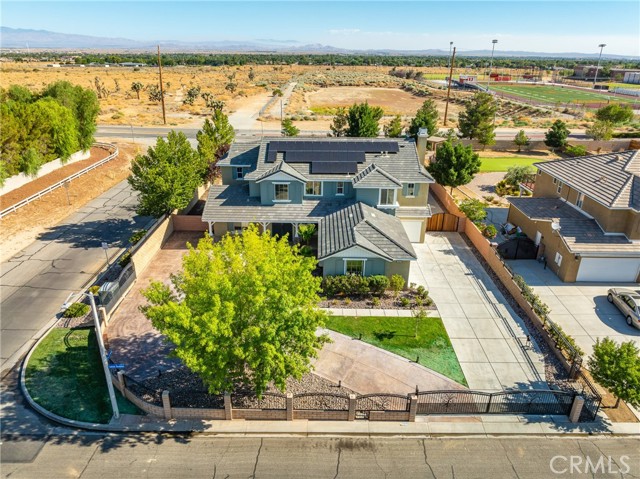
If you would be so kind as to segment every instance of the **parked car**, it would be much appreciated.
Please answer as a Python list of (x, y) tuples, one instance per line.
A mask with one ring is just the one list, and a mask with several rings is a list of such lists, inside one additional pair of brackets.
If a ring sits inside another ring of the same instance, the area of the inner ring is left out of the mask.
[(613, 288), (608, 290), (608, 294), (607, 298), (609, 302), (615, 304), (625, 317), (628, 325), (633, 326), (640, 329), (640, 293), (633, 290), (615, 289)]

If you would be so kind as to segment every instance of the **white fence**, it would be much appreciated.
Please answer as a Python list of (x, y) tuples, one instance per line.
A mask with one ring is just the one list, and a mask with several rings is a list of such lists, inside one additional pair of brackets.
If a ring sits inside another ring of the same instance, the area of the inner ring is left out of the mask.
[(93, 146), (107, 148), (112, 152), (107, 157), (81, 170), (46, 188), (11, 206), (1, 211), (0, 212), (0, 219), (35, 200), (39, 199), (45, 195), (58, 188), (100, 166), (117, 157), (119, 153), (118, 148), (114, 145), (107, 143), (94, 143)]

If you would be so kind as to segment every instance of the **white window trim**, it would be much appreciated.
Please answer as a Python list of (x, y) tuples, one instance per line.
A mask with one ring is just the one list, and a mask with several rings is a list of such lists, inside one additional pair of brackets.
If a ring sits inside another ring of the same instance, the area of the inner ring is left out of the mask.
[[(291, 202), (290, 195), (290, 188), (289, 190), (290, 183), (288, 182), (273, 182), (274, 192), (274, 197), (273, 202), (280, 203), (287, 203)], [(287, 193), (288, 199), (284, 200), (282, 200), (276, 199), (276, 185), (287, 185)]]
[(581, 209), (584, 203), (585, 194), (578, 192), (578, 195), (576, 201), (576, 206)]
[[(345, 184), (345, 182), (343, 181), (339, 181), (337, 182), (336, 183), (336, 196), (344, 196)], [(338, 193), (338, 184), (342, 184), (342, 193)]]
[[(406, 198), (415, 198), (415, 195), (416, 183), (408, 183), (407, 186), (407, 194)], [(413, 187), (413, 193), (411, 194), (409, 194), (409, 188), (411, 184)]]
[(564, 184), (562, 181), (558, 181), (557, 185), (557, 189), (556, 190), (558, 194), (561, 194)]
[[(398, 207), (397, 200), (397, 191), (396, 189), (386, 188), (380, 188), (379, 191), (378, 204), (378, 208), (396, 208)], [(393, 202), (390, 204), (382, 204), (381, 202), (382, 190), (389, 190), (393, 191)]]
[(366, 268), (366, 263), (367, 259), (365, 258), (343, 258), (343, 274), (346, 275), (347, 273), (347, 262), (350, 261), (357, 261), (362, 262), (362, 276), (365, 276)]
[(552, 180), (553, 178), (553, 184), (557, 184), (557, 178), (553, 177)]
[(244, 168), (242, 167), (235, 167), (236, 179), (239, 180), (244, 180)]
[[(313, 180), (305, 182), (305, 187), (304, 196), (313, 197), (319, 197), (323, 196), (323, 181)], [(320, 183), (320, 193), (318, 194), (313, 194), (307, 193), (307, 184), (310, 183)]]
[(556, 252), (555, 259), (555, 263), (560, 267), (562, 263), (563, 256), (558, 252)]

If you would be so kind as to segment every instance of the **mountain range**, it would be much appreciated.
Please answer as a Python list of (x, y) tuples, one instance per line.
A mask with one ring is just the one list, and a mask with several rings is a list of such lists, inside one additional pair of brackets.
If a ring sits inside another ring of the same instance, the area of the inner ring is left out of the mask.
[[(236, 41), (216, 40), (196, 42), (157, 40), (145, 42), (123, 38), (114, 38), (62, 33), (43, 30), (23, 29), (0, 26), (0, 50), (6, 52), (10, 50), (27, 51), (31, 50), (86, 51), (110, 51), (148, 52), (155, 50), (158, 45), (166, 52), (209, 52), (246, 53), (250, 52), (263, 53), (357, 54), (376, 55), (397, 55), (446, 56), (450, 53), (446, 50), (433, 49), (417, 50), (392, 50), (388, 49), (366, 50), (343, 49), (321, 44), (303, 44), (294, 40), (285, 40), (261, 39), (253, 41)], [(495, 57), (523, 57), (597, 59), (598, 53), (565, 52), (561, 53), (518, 51), (500, 51), (495, 52)], [(464, 57), (486, 57), (492, 54), (490, 49), (459, 52), (458, 55)], [(601, 58), (614, 59), (636, 59), (640, 58), (604, 53)]]

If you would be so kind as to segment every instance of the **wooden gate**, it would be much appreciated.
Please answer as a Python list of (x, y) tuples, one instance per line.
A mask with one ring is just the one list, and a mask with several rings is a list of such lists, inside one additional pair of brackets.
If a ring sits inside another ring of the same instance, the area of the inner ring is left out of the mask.
[(427, 225), (427, 231), (457, 231), (459, 218), (453, 214), (443, 213), (438, 213), (440, 214), (435, 214), (429, 218)]

